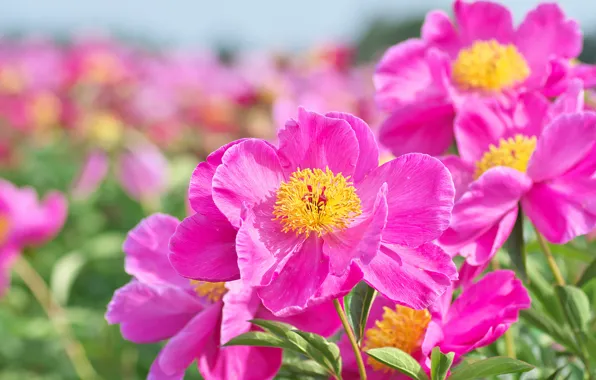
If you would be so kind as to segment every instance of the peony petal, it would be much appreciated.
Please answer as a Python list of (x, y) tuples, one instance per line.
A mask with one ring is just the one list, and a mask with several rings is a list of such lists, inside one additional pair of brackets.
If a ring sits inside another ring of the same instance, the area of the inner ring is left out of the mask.
[(341, 173), (345, 176), (353, 176), (360, 151), (355, 131), (346, 120), (326, 116), (299, 108), (298, 115), (298, 121), (291, 120), (286, 123), (285, 127), (278, 132), (279, 144), (279, 158), (285, 171), (289, 175), (298, 168), (318, 168), (324, 170), (328, 168), (335, 173)]
[(213, 201), (212, 192), (212, 183), (213, 177), (218, 166), (222, 164), (222, 158), (225, 152), (230, 148), (244, 141), (246, 139), (239, 139), (223, 146), (212, 153), (207, 157), (205, 161), (200, 163), (195, 169), (192, 174), (189, 187), (189, 201), (194, 211), (206, 216), (213, 215), (220, 215), (221, 213)]
[(336, 333), (341, 326), (341, 322), (337, 314), (333, 303), (331, 301), (309, 307), (302, 313), (283, 317), (277, 317), (268, 310), (263, 307), (260, 308), (257, 318), (272, 320), (276, 320), (282, 322), (290, 324), (300, 330), (315, 333), (323, 336), (328, 337)]
[(455, 288), (460, 288), (460, 287), (464, 290), (474, 283), (474, 280), (482, 274), (486, 270), (490, 263), (490, 261), (488, 261), (483, 264), (478, 266), (471, 265), (467, 262), (463, 263), (460, 268), (458, 281), (454, 285)]
[(555, 178), (562, 175), (580, 162), (591, 150), (596, 139), (596, 114), (589, 112), (578, 113), (561, 115), (555, 118), (552, 123), (545, 128), (537, 143), (536, 149), (529, 162), (527, 172), (534, 182), (539, 182)]
[(538, 83), (545, 79), (549, 66), (550, 57), (559, 57), (569, 59), (577, 57), (580, 53), (582, 48), (582, 34), (578, 23), (573, 20), (566, 20), (563, 12), (557, 4), (544, 3), (539, 5), (528, 14), (517, 30), (515, 38), (515, 44), (523, 55), (531, 69), (531, 77), (527, 80), (532, 83)]
[(129, 146), (120, 156), (118, 160), (118, 165), (117, 176), (123, 188), (130, 196), (138, 201), (150, 200), (158, 197), (165, 191), (167, 184), (167, 179), (168, 163), (166, 158), (156, 146), (147, 142)]
[(162, 371), (166, 374), (171, 376), (180, 373), (190, 366), (199, 356), (204, 355), (215, 331), (217, 331), (220, 323), (222, 307), (221, 303), (217, 303), (212, 305), (197, 315), (181, 330), (173, 337), (168, 342), (161, 351), (159, 365)]
[(201, 373), (205, 379), (224, 380), (230, 379), (239, 380), (269, 380), (274, 378), (280, 367), (282, 362), (282, 350), (277, 348), (257, 347), (235, 346), (229, 347), (222, 347), (219, 351), (216, 362), (214, 366), (208, 366), (205, 360), (199, 360), (199, 368)]
[(109, 324), (120, 324), (123, 337), (136, 343), (153, 343), (169, 338), (176, 334), (198, 313), (203, 309), (199, 299), (181, 288), (147, 285), (134, 280), (116, 291), (107, 308), (106, 319)]
[(454, 14), (460, 37), (463, 46), (470, 45), (479, 40), (489, 40), (493, 39), (501, 43), (506, 44), (511, 42), (514, 36), (513, 20), (510, 11), (504, 6), (500, 4), (486, 1), (478, 1), (471, 3), (466, 2), (462, 0), (457, 0), (454, 4)]
[(270, 284), (259, 289), (258, 294), (262, 301), (264, 306), (277, 316), (283, 316), (295, 314), (304, 311), (308, 304), (329, 274), (329, 258), (324, 255), (322, 248), (322, 241), (317, 237), (312, 235), (306, 239), (300, 248), (293, 252), (286, 265), (276, 278), (272, 280)]
[(414, 152), (426, 153), (432, 155), (440, 155), (446, 152), (453, 141), (453, 125), (454, 111), (452, 105), (442, 100), (430, 100), (396, 108), (390, 116), (382, 123), (379, 133), (379, 140), (385, 146), (397, 157), (403, 154)]
[(344, 120), (351, 126), (354, 131), (358, 141), (359, 153), (358, 160), (352, 177), (354, 182), (358, 182), (379, 165), (379, 149), (373, 133), (370, 127), (362, 119), (346, 113), (332, 112), (333, 113), (328, 113), (324, 116)]
[(387, 225), (383, 233), (383, 242), (411, 246), (417, 246), (437, 238), (449, 225), (454, 196), (454, 185), (448, 170), (438, 159), (422, 154), (413, 153), (401, 156), (381, 166), (369, 174), (359, 186), (357, 190), (363, 205), (363, 210), (370, 209), (382, 184), (387, 182), (388, 188), (387, 200), (388, 208)]
[(109, 161), (105, 152), (101, 151), (92, 151), (88, 156), (72, 186), (72, 191), (73, 197), (80, 199), (85, 199), (97, 189), (107, 174), (109, 166)]
[(552, 112), (554, 116), (567, 113), (578, 113), (584, 111), (584, 83), (578, 79), (569, 80), (568, 86), (565, 92), (557, 98), (552, 106)]
[(39, 206), (39, 213), (35, 217), (34, 224), (30, 226), (25, 243), (33, 245), (40, 245), (50, 240), (56, 236), (63, 227), (68, 215), (68, 205), (66, 197), (60, 192), (53, 191), (47, 194)]
[(551, 116), (549, 110), (551, 103), (545, 96), (537, 92), (526, 92), (519, 95), (513, 111), (513, 124), (514, 128), (509, 128), (502, 138), (508, 138), (520, 134), (527, 136), (540, 136), (545, 125), (547, 125)]
[(507, 213), (515, 208), (522, 197), (530, 188), (532, 184), (530, 179), (524, 174), (513, 169), (505, 167), (497, 167), (489, 170), (471, 184), (468, 190), (454, 206), (450, 226), (439, 239), (440, 245), (449, 252), (456, 253), (463, 247), (475, 241), (500, 222)]
[(223, 215), (212, 214), (210, 218), (197, 213), (192, 216), (185, 218), (177, 228), (170, 241), (170, 253), (169, 258), (172, 265), (179, 275), (198, 280), (216, 282), (236, 280), (240, 277), (235, 246), (235, 242), (237, 231)]
[(134, 228), (129, 232), (123, 245), (123, 249), (125, 253), (125, 271), (136, 278), (143, 283), (150, 284), (172, 285), (182, 287), (188, 284), (188, 281), (181, 277), (173, 268), (168, 259), (169, 248), (168, 247), (170, 239), (179, 223), (178, 219), (168, 215), (158, 213), (150, 216), (144, 219)]
[(360, 265), (366, 282), (386, 297), (396, 302), (415, 309), (425, 309), (447, 290), (453, 280), (457, 279), (457, 269), (449, 256), (438, 247), (429, 243), (416, 248), (411, 248), (395, 245), (383, 246), (379, 254), (367, 265)]
[(459, 157), (454, 155), (448, 155), (450, 156), (437, 157), (446, 167), (449, 171), (453, 179), (455, 191), (455, 202), (457, 202), (461, 196), (465, 193), (473, 179), (475, 170), (473, 165), (463, 160)]
[(331, 274), (338, 276), (343, 275), (348, 269), (351, 263), (354, 259), (358, 259), (366, 264), (375, 256), (380, 246), (382, 234), (387, 222), (387, 185), (385, 182), (381, 187), (377, 195), (372, 213), (367, 218), (354, 223), (355, 225), (351, 226), (345, 230), (331, 233), (324, 236), (323, 252), (329, 257)]
[(452, 59), (456, 58), (461, 46), (460, 38), (450, 18), (445, 12), (438, 10), (427, 12), (421, 31), (421, 36), (424, 41), (433, 46), (443, 51), (447, 52)]
[(220, 344), (223, 345), (233, 338), (251, 330), (251, 320), (254, 319), (261, 305), (261, 302), (253, 288), (248, 286), (240, 280), (225, 284), (228, 291), (223, 298), (222, 318)]
[(147, 377), (147, 380), (182, 380), (184, 377), (185, 369), (181, 370), (178, 372), (171, 375), (165, 374), (161, 368), (159, 363), (161, 359), (161, 351), (152, 364)]
[(240, 226), (241, 212), (243, 205), (253, 206), (260, 203), (273, 194), (284, 179), (279, 159), (275, 150), (267, 143), (261, 140), (248, 139), (228, 149), (222, 159), (222, 164), (217, 169), (213, 179), (213, 199), (218, 208), (228, 219), (235, 228)]

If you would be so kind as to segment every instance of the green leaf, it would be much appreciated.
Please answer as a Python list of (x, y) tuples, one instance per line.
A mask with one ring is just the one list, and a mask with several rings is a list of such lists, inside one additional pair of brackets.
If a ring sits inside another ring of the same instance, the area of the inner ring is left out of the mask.
[(588, 324), (591, 318), (591, 312), (588, 298), (582, 290), (573, 286), (567, 285), (565, 286), (556, 286), (555, 291), (560, 301), (563, 308), (563, 311), (573, 331), (586, 333), (588, 329)]
[(431, 380), (444, 380), (446, 377), (453, 362), (455, 353), (453, 352), (446, 354), (441, 353), (440, 348), (436, 347), (432, 350), (431, 359)]
[(548, 376), (545, 380), (556, 380), (560, 378), (560, 374), (565, 368), (565, 366), (563, 366), (555, 370), (552, 374)]
[(582, 287), (592, 280), (596, 278), (596, 259), (594, 259), (584, 271), (581, 277), (576, 284), (577, 287)]
[(386, 347), (384, 348), (376, 348), (366, 351), (367, 354), (376, 360), (416, 380), (428, 380), (428, 377), (418, 362), (408, 354), (394, 347)]
[[(583, 250), (570, 246), (569, 244), (563, 245), (548, 244), (549, 247), (554, 255), (579, 261), (587, 263), (591, 262), (593, 259), (593, 255)], [(542, 252), (542, 249), (537, 241), (533, 241), (528, 243), (526, 248), (528, 252)]]
[(463, 364), (456, 367), (449, 378), (449, 380), (469, 380), (485, 378), (490, 376), (494, 376), (506, 374), (526, 372), (534, 369), (534, 366), (518, 360), (507, 357), (493, 357), (468, 364)]
[(537, 328), (547, 334), (560, 344), (564, 346), (569, 350), (577, 354), (579, 353), (577, 346), (575, 345), (573, 337), (568, 329), (558, 323), (543, 313), (539, 312), (533, 308), (529, 309), (521, 310), (520, 315), (527, 323)]
[(367, 285), (365, 282), (359, 282), (349, 294), (345, 296), (344, 301), (345, 309), (349, 322), (353, 329), (359, 344), (364, 334), (364, 333), (371, 306), (377, 294), (376, 290)]
[(320, 378), (327, 379), (329, 375), (328, 371), (314, 360), (291, 360), (293, 361), (283, 363), (280, 369), (280, 373), (285, 374), (293, 377), (302, 378), (305, 376), (316, 378)]
[(510, 235), (505, 244), (505, 248), (510, 258), (512, 263), (517, 270), (518, 274), (523, 281), (527, 282), (526, 252), (525, 247), (523, 225), (523, 214), (520, 206), (515, 225)]
[(224, 346), (249, 346), (272, 347), (282, 348), (289, 349), (294, 349), (294, 347), (290, 346), (287, 342), (280, 338), (268, 332), (256, 331), (251, 331), (240, 335), (234, 338), (227, 342)]
[(77, 277), (87, 260), (81, 253), (77, 251), (64, 255), (58, 259), (53, 267), (50, 282), (50, 289), (57, 302), (61, 305), (66, 305), (72, 286)]
[(336, 344), (328, 341), (322, 336), (312, 333), (296, 330), (291, 331), (300, 336), (309, 343), (309, 345), (318, 350), (320, 354), (318, 354), (307, 347), (309, 353), (312, 352), (313, 354), (311, 358), (323, 364), (319, 355), (323, 355), (326, 360), (324, 361), (327, 367), (333, 369), (335, 374), (340, 374), (342, 365), (340, 351)]
[(250, 322), (274, 334), (278, 336), (284, 336), (288, 332), (295, 328), (290, 325), (285, 323), (267, 320), (259, 319), (254, 319), (250, 321)]

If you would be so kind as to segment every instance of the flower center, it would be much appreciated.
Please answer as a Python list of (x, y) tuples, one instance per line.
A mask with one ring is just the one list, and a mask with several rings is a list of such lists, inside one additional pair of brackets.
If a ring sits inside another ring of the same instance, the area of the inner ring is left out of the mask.
[(227, 293), (227, 289), (225, 287), (225, 282), (207, 282), (194, 280), (190, 280), (191, 285), (197, 294), (201, 297), (206, 297), (209, 301), (213, 302), (217, 302), (221, 300), (223, 296)]
[(292, 173), (288, 181), (281, 184), (277, 192), (277, 199), (273, 210), (274, 220), (280, 221), (283, 226), (282, 232), (294, 231), (297, 235), (305, 233), (307, 237), (313, 232), (320, 236), (326, 233), (347, 228), (354, 218), (361, 214), (361, 202), (352, 183), (340, 173), (336, 175), (328, 168), (324, 171), (317, 169), (308, 169), (298, 170)]
[[(364, 351), (374, 348), (391, 347), (397, 348), (409, 354), (415, 353), (421, 346), (427, 327), (431, 320), (431, 316), (428, 310), (415, 310), (404, 306), (396, 305), (395, 311), (385, 306), (382, 320), (375, 322), (375, 326), (368, 329), (365, 333), (365, 338)], [(388, 372), (393, 370), (369, 356), (367, 362), (376, 371)]]
[(0, 214), (0, 246), (2, 246), (7, 240), (9, 234), (10, 228), (10, 222), (8, 217), (9, 216)]
[(536, 136), (530, 137), (520, 135), (516, 135), (515, 137), (507, 139), (500, 139), (498, 147), (494, 145), (490, 145), (488, 150), (476, 164), (475, 179), (479, 178), (482, 174), (491, 168), (499, 166), (503, 166), (512, 168), (524, 173), (526, 172), (529, 160), (536, 147)]
[(491, 92), (498, 91), (511, 87), (524, 81), (530, 75), (530, 70), (527, 63), (524, 58), (513, 44), (503, 45), (494, 40), (487, 41), (477, 41), (470, 47), (459, 52), (458, 56), (453, 65), (452, 76), (455, 82), (462, 88), (468, 90), (482, 90)]

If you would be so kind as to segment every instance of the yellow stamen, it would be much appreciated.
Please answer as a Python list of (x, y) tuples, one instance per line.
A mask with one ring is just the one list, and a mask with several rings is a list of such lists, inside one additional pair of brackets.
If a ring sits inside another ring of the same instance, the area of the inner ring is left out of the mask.
[[(413, 354), (420, 349), (427, 327), (431, 320), (431, 316), (428, 310), (415, 310), (404, 306), (396, 305), (395, 311), (385, 306), (382, 320), (375, 322), (375, 326), (368, 329), (365, 333), (364, 351), (374, 348), (391, 347), (397, 348), (409, 354)], [(369, 356), (367, 362), (376, 371), (389, 372), (393, 370)]]
[(0, 247), (7, 241), (10, 229), (10, 221), (7, 215), (0, 215)]
[(124, 131), (124, 125), (119, 119), (110, 113), (104, 111), (103, 113), (93, 114), (86, 121), (86, 127), (89, 132), (89, 136), (96, 144), (105, 149), (112, 149), (121, 141)]
[(515, 137), (507, 139), (501, 139), (498, 146), (490, 145), (488, 150), (476, 164), (475, 179), (479, 178), (486, 171), (491, 168), (499, 166), (503, 166), (512, 168), (524, 173), (526, 172), (529, 160), (536, 147), (536, 136), (530, 137), (520, 135), (516, 135)]
[(190, 280), (191, 285), (197, 294), (202, 297), (206, 297), (209, 301), (214, 302), (220, 301), (227, 291), (225, 287), (225, 282), (207, 282), (194, 280)]
[(325, 172), (320, 169), (308, 169), (298, 170), (293, 173), (287, 182), (282, 183), (277, 193), (277, 198), (273, 213), (274, 219), (280, 221), (283, 226), (282, 232), (294, 231), (297, 235), (304, 234), (308, 237), (313, 232), (320, 236), (326, 233), (347, 228), (354, 218), (361, 214), (361, 202), (352, 183), (340, 173), (335, 175), (328, 167)]
[(471, 47), (461, 50), (453, 65), (452, 72), (452, 76), (455, 82), (462, 88), (468, 90), (480, 90), (490, 92), (500, 91), (514, 86), (524, 81), (530, 74), (530, 70), (528, 65), (523, 56), (513, 44), (502, 45), (495, 40), (488, 41), (479, 41), (474, 43)]
[(385, 153), (380, 156), (379, 165), (380, 166), (396, 158), (393, 154), (389, 153)]

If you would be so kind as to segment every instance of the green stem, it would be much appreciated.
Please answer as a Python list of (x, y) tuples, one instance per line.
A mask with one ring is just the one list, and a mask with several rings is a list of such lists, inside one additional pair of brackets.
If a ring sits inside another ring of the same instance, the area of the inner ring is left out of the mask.
[(354, 352), (361, 380), (366, 380), (367, 378), (366, 370), (360, 349), (353, 331), (349, 323), (346, 315), (338, 299), (335, 299), (333, 302), (338, 315), (351, 344), (352, 348)]
[(557, 264), (553, 256), (546, 240), (534, 226), (536, 233), (538, 242), (543, 252), (549, 266), (558, 285), (563, 286), (565, 285), (565, 281)]
[(28, 262), (22, 255), (15, 263), (13, 269), (20, 277), (44, 310), (57, 331), (75, 371), (80, 379), (85, 380), (97, 379), (98, 376), (85, 354), (82, 344), (76, 339), (67, 321), (66, 314), (53, 298), (50, 290), (43, 279), (33, 267)]

